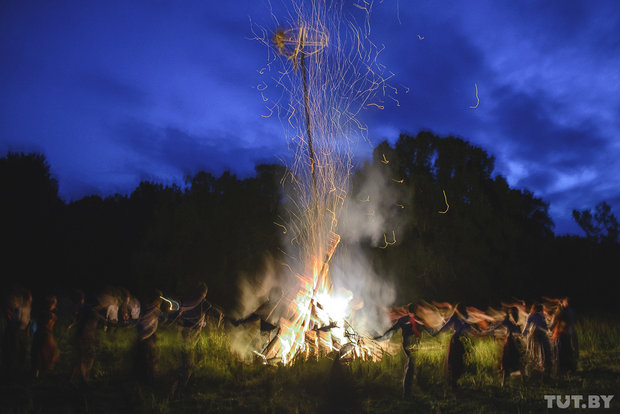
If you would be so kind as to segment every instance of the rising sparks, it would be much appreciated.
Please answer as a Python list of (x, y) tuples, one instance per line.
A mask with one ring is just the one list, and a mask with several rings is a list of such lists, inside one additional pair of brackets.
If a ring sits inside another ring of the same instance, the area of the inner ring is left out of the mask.
[(378, 357), (376, 348), (370, 340), (358, 334), (348, 322), (351, 316), (351, 291), (335, 291), (329, 273), (329, 263), (340, 241), (338, 233), (338, 218), (346, 197), (353, 164), (350, 151), (351, 143), (367, 139), (368, 128), (357, 118), (362, 110), (383, 110), (386, 98), (399, 103), (394, 96), (399, 90), (386, 82), (395, 75), (377, 61), (383, 45), (378, 46), (370, 40), (370, 16), (373, 4), (364, 0), (354, 3), (357, 13), (343, 13), (343, 4), (293, 0), (283, 22), (278, 22), (276, 31), (253, 24), (254, 38), (268, 48), (268, 65), (258, 73), (264, 77), (257, 86), (268, 112), (267, 118), (278, 113), (294, 155), (282, 183), (287, 194), (288, 210), (285, 224), (273, 223), (283, 228), (294, 252), (286, 256), (300, 258), (288, 265), (298, 282), (298, 289), (279, 321), (279, 334), (259, 353), (268, 361), (276, 360), (286, 364), (291, 363), (299, 356), (306, 357), (337, 351), (340, 357)]

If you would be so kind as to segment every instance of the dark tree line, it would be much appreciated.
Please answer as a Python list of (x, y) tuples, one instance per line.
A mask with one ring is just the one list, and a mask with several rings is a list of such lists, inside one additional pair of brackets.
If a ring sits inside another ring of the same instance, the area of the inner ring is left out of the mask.
[(393, 147), (384, 141), (375, 148), (372, 161), (357, 171), (353, 184), (353, 192), (375, 171), (384, 171), (385, 185), (391, 187), (395, 212), (387, 229), (398, 229), (400, 242), (385, 249), (370, 249), (377, 272), (386, 274), (399, 282), (399, 290), (406, 297), (433, 297), (454, 301), (465, 300), (483, 304), (501, 297), (535, 298), (540, 295), (567, 295), (584, 304), (611, 307), (615, 302), (613, 294), (619, 287), (617, 274), (620, 269), (620, 246), (618, 242), (618, 224), (607, 203), (598, 204), (594, 215), (587, 210), (573, 214), (589, 237), (554, 236), (553, 223), (548, 214), (548, 204), (529, 191), (510, 188), (504, 176), (493, 174), (495, 159), (481, 149), (455, 137), (440, 138), (429, 132), (421, 132), (416, 136), (402, 135)]
[(124, 286), (137, 293), (148, 291), (154, 287), (167, 291), (186, 291), (202, 282), (208, 283), (213, 300), (226, 306), (234, 305), (237, 295), (237, 276), (243, 273), (255, 276), (265, 264), (265, 256), (278, 253), (279, 229), (272, 224), (282, 197), (278, 182), (284, 169), (277, 165), (263, 165), (256, 167), (256, 177), (241, 179), (227, 172), (218, 177), (202, 172), (187, 178), (186, 189), (143, 181), (130, 195), (88, 196), (74, 202), (64, 203), (58, 196), (58, 183), (51, 177), (49, 166), (42, 155), (10, 153), (0, 160), (0, 197), (2, 265), (5, 283), (27, 286), (38, 292), (58, 288), (78, 288), (94, 290), (108, 286)]
[[(205, 281), (210, 287), (210, 298), (226, 307), (234, 306), (237, 296), (237, 278), (240, 274), (257, 275), (265, 264), (265, 256), (280, 258), (281, 230), (276, 224), (284, 201), (280, 180), (286, 170), (280, 165), (259, 165), (255, 177), (240, 179), (226, 171), (218, 177), (203, 171), (187, 178), (185, 188), (143, 181), (130, 195), (90, 196), (66, 204), (58, 196), (58, 186), (43, 155), (10, 153), (0, 160), (0, 194), (2, 266), (3, 279), (39, 290), (60, 287), (94, 288), (118, 284), (137, 292), (150, 287), (180, 291)], [(384, 249), (368, 240), (362, 244), (377, 273), (398, 284), (399, 300), (431, 298), (482, 303), (512, 296), (526, 298), (544, 295), (570, 295), (577, 304), (611, 307), (616, 301), (614, 295), (619, 289), (620, 250), (617, 220), (606, 203), (599, 204), (594, 211), (573, 211), (574, 217), (588, 237), (554, 236), (547, 204), (529, 191), (510, 188), (503, 176), (494, 174), (494, 159), (483, 150), (455, 137), (441, 138), (423, 131), (416, 136), (402, 135), (393, 147), (384, 141), (375, 148), (372, 160), (355, 170), (350, 194), (357, 194), (371, 175), (383, 176), (391, 198), (386, 227), (398, 233), (398, 242)]]

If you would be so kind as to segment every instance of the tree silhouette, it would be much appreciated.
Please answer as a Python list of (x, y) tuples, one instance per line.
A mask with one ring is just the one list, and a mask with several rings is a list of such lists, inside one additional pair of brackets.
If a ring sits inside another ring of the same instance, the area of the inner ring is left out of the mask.
[(60, 239), (62, 203), (58, 196), (58, 181), (51, 176), (49, 165), (42, 154), (21, 154), (9, 152), (6, 157), (0, 159), (0, 215), (2, 221), (1, 244), (4, 271), (10, 280), (16, 281), (39, 280), (44, 284), (62, 269), (60, 250), (61, 246)]
[(587, 237), (593, 240), (600, 241), (617, 242), (619, 233), (619, 224), (615, 216), (611, 211), (611, 207), (604, 201), (599, 203), (595, 206), (594, 215), (590, 209), (578, 210), (573, 210), (572, 215), (576, 222), (584, 231)]
[[(542, 262), (545, 246), (553, 236), (553, 224), (548, 214), (548, 205), (528, 191), (511, 189), (501, 175), (493, 176), (494, 159), (481, 149), (455, 137), (441, 138), (429, 132), (424, 131), (414, 136), (402, 134), (393, 147), (386, 142), (379, 144), (373, 153), (373, 163), (364, 167), (353, 182), (357, 185), (365, 181), (358, 176), (371, 176), (371, 169), (388, 171), (390, 179), (384, 184), (397, 194), (393, 200), (404, 206), (391, 221), (389, 231), (396, 228), (399, 241), (396, 245), (374, 251), (378, 272), (394, 275), (401, 285), (399, 290), (406, 297), (425, 295), (457, 300), (469, 299), (483, 301), (491, 295), (512, 294), (526, 290), (528, 281), (536, 278), (543, 269), (536, 264)], [(373, 197), (386, 197), (375, 193)]]
[[(571, 296), (577, 304), (600, 307), (614, 307), (620, 283), (615, 272), (620, 266), (619, 224), (608, 203), (572, 213), (588, 237), (566, 236), (555, 238), (547, 204), (529, 191), (510, 188), (505, 178), (494, 173), (494, 159), (482, 149), (459, 138), (438, 136), (425, 131), (413, 136), (402, 134), (393, 146), (383, 141), (374, 150), (372, 159), (355, 170), (347, 202), (368, 209), (367, 196), (376, 201), (377, 216), (382, 214), (386, 241), (396, 240), (388, 246), (371, 237), (361, 238), (361, 247), (377, 274), (396, 283), (400, 302), (429, 298), (482, 303), (504, 297), (535, 297), (542, 294)], [(257, 165), (255, 176), (241, 179), (227, 171), (218, 176), (202, 171), (187, 177), (184, 187), (142, 181), (130, 195), (90, 196), (65, 204), (58, 196), (58, 186), (43, 155), (10, 153), (0, 160), (0, 247), (2, 252), (0, 270), (8, 279), (37, 290), (70, 286), (94, 291), (107, 285), (123, 286), (138, 294), (156, 287), (172, 293), (188, 290), (200, 281), (208, 283), (210, 300), (229, 308), (236, 304), (239, 275), (251, 279), (264, 273), (266, 257), (282, 259), (282, 228), (273, 223), (287, 223), (286, 168), (280, 165)], [(358, 227), (370, 227), (376, 217), (364, 214)], [(352, 243), (344, 235), (336, 255)], [(376, 194), (367, 194), (367, 182), (374, 180)]]

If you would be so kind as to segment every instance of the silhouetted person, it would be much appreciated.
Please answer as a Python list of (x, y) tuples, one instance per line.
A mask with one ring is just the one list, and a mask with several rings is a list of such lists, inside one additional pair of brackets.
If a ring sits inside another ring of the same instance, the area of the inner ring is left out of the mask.
[(233, 325), (236, 326), (253, 322), (260, 321), (260, 329), (261, 333), (272, 332), (277, 326), (269, 321), (275, 308), (282, 297), (282, 290), (279, 288), (272, 288), (266, 301), (265, 301), (255, 310), (246, 317), (232, 321)]
[(114, 328), (118, 326), (119, 318), (119, 298), (112, 292), (107, 292), (100, 296), (100, 304), (105, 307), (105, 320), (104, 331), (107, 331), (109, 326), (110, 327)]
[(410, 396), (414, 373), (414, 362), (412, 348), (421, 338), (421, 323), (415, 316), (413, 304), (407, 305), (407, 313), (399, 318), (383, 335), (374, 338), (378, 341), (389, 333), (400, 329), (402, 337), (402, 348), (406, 358), (406, 363), (403, 376), (403, 384), (402, 395), (405, 398)]
[(120, 292), (119, 304), (120, 303), (118, 310), (118, 321), (119, 325), (123, 326), (127, 326), (132, 321), (131, 314), (131, 296), (129, 292), (125, 289), (121, 287)]
[(71, 308), (69, 328), (71, 328), (76, 325), (79, 320), (81, 313), (85, 303), (85, 297), (84, 292), (78, 289), (74, 289), (71, 294)]
[(9, 295), (7, 306), (7, 324), (3, 344), (3, 357), (4, 373), (7, 379), (13, 379), (21, 373), (25, 369), (29, 338), (30, 338), (31, 320), (32, 295), (29, 290), (23, 290), (19, 292)]
[(136, 352), (136, 367), (138, 377), (145, 382), (152, 383), (155, 379), (157, 369), (158, 357), (156, 346), (158, 325), (163, 313), (160, 308), (162, 304), (161, 291), (156, 290), (149, 299), (143, 308), (141, 316), (137, 325), (137, 330), (138, 334)]
[(532, 371), (538, 371), (544, 379), (549, 374), (551, 366), (552, 358), (548, 334), (548, 327), (544, 313), (542, 304), (534, 304), (531, 308), (525, 327), (523, 331), (523, 335), (527, 335), (527, 374), (530, 375)]
[(472, 328), (468, 321), (468, 314), (464, 305), (458, 303), (452, 315), (444, 324), (433, 336), (450, 328), (454, 329), (450, 341), (446, 361), (447, 379), (450, 386), (454, 389), (457, 387), (457, 382), (464, 372), (465, 364), (464, 365), (465, 348), (462, 340), (470, 332)]
[(131, 320), (134, 321), (138, 321), (140, 317), (141, 309), (140, 302), (136, 297), (132, 296), (129, 301), (130, 315)]
[(259, 321), (259, 329), (262, 340), (260, 348), (263, 356), (268, 357), (277, 341), (277, 336), (279, 332), (278, 326), (270, 321), (278, 304), (283, 296), (282, 290), (278, 287), (275, 287), (270, 290), (269, 296), (258, 308), (248, 315), (240, 319), (230, 321), (235, 326), (243, 325)]
[[(521, 331), (519, 327), (511, 318), (511, 313), (514, 320), (518, 320), (518, 310), (515, 308), (509, 308), (511, 309), (506, 311), (504, 320), (489, 331), (505, 330), (505, 336), (500, 363), (500, 371), (502, 374), (502, 379), (501, 383), (503, 388), (505, 384), (506, 376), (510, 376), (511, 372), (522, 371), (521, 355), (521, 351), (518, 338), (514, 335), (520, 335)], [(523, 381), (523, 371), (521, 376)]]
[(550, 327), (552, 332), (551, 342), (553, 349), (554, 362), (558, 375), (570, 374), (576, 370), (578, 353), (577, 344), (577, 339), (574, 314), (568, 303), (568, 298), (559, 301), (558, 307), (555, 313)]
[(60, 353), (53, 334), (53, 329), (57, 319), (56, 312), (57, 298), (54, 296), (48, 296), (44, 301), (44, 306), (39, 315), (37, 324), (38, 328), (33, 337), (31, 353), (31, 360), (34, 376), (37, 377), (42, 373), (52, 371), (59, 358)]
[(206, 325), (207, 312), (213, 307), (206, 300), (206, 296), (209, 288), (203, 284), (198, 295), (194, 297), (181, 301), (178, 311), (172, 314), (176, 322), (182, 326), (182, 331), (181, 356), (177, 372), (177, 378), (172, 387), (171, 395), (184, 390), (194, 370), (195, 364), (196, 347), (202, 330)]
[(82, 297), (81, 303), (74, 326), (75, 331), (74, 338), (76, 350), (73, 371), (71, 377), (71, 382), (75, 383), (78, 378), (84, 383), (90, 383), (90, 375), (96, 357), (97, 347), (97, 328), (100, 320), (104, 319), (98, 314), (99, 304), (86, 303)]

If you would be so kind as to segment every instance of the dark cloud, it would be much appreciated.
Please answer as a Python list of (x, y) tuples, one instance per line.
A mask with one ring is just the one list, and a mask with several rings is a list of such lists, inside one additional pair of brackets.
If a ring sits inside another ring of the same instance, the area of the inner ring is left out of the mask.
[[(275, 137), (265, 139), (266, 145), (260, 145), (249, 147), (243, 143), (239, 137), (228, 132), (214, 131), (198, 135), (192, 134), (173, 127), (158, 128), (139, 122), (121, 124), (117, 130), (120, 144), (127, 150), (135, 154), (138, 158), (142, 159), (142, 163), (133, 166), (138, 175), (164, 175), (182, 177), (203, 170), (218, 174), (226, 170), (245, 176), (253, 174), (255, 164), (269, 162), (278, 162), (278, 156), (284, 156), (285, 145), (278, 145)], [(143, 166), (151, 166), (150, 170), (145, 170)]]
[(500, 88), (493, 96), (496, 102), (496, 109), (491, 113), (502, 136), (510, 140), (514, 146), (513, 154), (518, 157), (535, 160), (542, 164), (552, 163), (557, 166), (564, 168), (574, 166), (577, 158), (583, 163), (597, 159), (609, 143), (601, 137), (596, 127), (587, 122), (571, 127), (566, 127), (559, 124), (553, 119), (553, 104), (548, 102), (546, 97), (540, 93), (532, 95), (506, 88)]
[(548, 169), (543, 169), (537, 168), (535, 169), (531, 169), (527, 171), (527, 176), (518, 182), (518, 186), (524, 188), (535, 189), (539, 192), (544, 191), (549, 188), (555, 183), (557, 179), (556, 174), (552, 171)]

